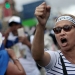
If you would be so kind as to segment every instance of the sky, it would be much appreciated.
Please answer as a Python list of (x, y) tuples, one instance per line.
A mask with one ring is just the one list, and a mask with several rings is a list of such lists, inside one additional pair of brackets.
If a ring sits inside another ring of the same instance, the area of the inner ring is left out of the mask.
[(57, 9), (57, 11), (66, 10), (68, 11), (69, 9), (70, 8), (74, 6), (75, 6), (75, 0), (46, 0), (49, 5), (50, 5), (52, 9), (56, 11)]
[(38, 1), (40, 0), (13, 0), (16, 2), (16, 6), (15, 7), (17, 11), (22, 11), (23, 10), (22, 5), (34, 2)]
[[(58, 10), (70, 7), (70, 6), (75, 5), (75, 0), (45, 0), (47, 3), (48, 4), (52, 7), (53, 10)], [(39, 1), (37, 0), (14, 0), (16, 3), (16, 8), (18, 11), (22, 11), (22, 5), (25, 4), (30, 3), (35, 1)]]
[(4, 1), (5, 0), (0, 0), (0, 3), (3, 3)]
[[(50, 5), (52, 9), (56, 11), (57, 10), (65, 9), (66, 7), (66, 9), (71, 6), (74, 5), (75, 5), (75, 0), (45, 0), (47, 3), (48, 4)], [(33, 2), (37, 1), (41, 1), (39, 0), (13, 0), (16, 2), (16, 6), (15, 7), (17, 11), (22, 11), (23, 10), (22, 5)], [(0, 0), (0, 3), (4, 1), (5, 0)]]
[(52, 4), (50, 5), (56, 8), (63, 8), (68, 7), (74, 4), (75, 4), (75, 0), (45, 0), (50, 4)]

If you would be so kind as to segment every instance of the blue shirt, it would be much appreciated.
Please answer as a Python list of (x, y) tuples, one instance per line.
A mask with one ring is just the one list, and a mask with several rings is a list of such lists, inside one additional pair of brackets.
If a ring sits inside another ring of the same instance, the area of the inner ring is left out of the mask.
[(3, 43), (2, 46), (0, 48), (0, 75), (4, 75), (6, 71), (8, 64), (9, 60), (9, 56), (6, 50), (5, 49)]

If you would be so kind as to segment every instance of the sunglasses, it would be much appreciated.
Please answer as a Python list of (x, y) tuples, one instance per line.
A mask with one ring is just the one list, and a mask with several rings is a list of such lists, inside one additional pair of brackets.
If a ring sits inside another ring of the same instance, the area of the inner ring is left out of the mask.
[(71, 30), (73, 26), (74, 28), (75, 26), (73, 25), (65, 25), (62, 27), (57, 27), (53, 28), (54, 33), (57, 34), (61, 33), (61, 31), (62, 29), (67, 32)]

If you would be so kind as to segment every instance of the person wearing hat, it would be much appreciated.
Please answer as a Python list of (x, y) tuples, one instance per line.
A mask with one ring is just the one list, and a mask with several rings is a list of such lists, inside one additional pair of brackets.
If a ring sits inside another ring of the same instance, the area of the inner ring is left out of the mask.
[(6, 48), (12, 48), (15, 52), (16, 56), (20, 59), (19, 60), (23, 67), (27, 75), (40, 75), (40, 73), (36, 65), (36, 63), (33, 58), (31, 54), (31, 44), (29, 40), (28, 39), (26, 33), (24, 36), (20, 36), (20, 38), (18, 34), (18, 29), (23, 28), (22, 26), (21, 19), (21, 18), (17, 16), (13, 16), (9, 19), (8, 23), (9, 27), (7, 31), (6, 31), (4, 35), (6, 39), (5, 39), (4, 43)]

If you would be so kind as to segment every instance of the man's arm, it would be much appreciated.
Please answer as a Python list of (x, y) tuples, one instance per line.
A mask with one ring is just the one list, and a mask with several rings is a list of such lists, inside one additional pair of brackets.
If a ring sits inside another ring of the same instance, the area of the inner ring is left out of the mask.
[(8, 66), (6, 71), (6, 75), (26, 75), (24, 70), (22, 66), (16, 56), (13, 50), (9, 49), (7, 49), (7, 51), (10, 57), (13, 61), (13, 63), (11, 62), (8, 63)]
[(22, 66), (19, 61), (20, 60), (15, 59), (13, 64), (12, 62), (9, 62), (8, 65), (6, 72), (6, 75), (26, 75), (24, 70)]
[(46, 66), (50, 61), (50, 55), (48, 53), (44, 52), (44, 31), (46, 23), (50, 13), (50, 9), (49, 5), (48, 7), (44, 1), (42, 4), (37, 7), (36, 6), (35, 14), (37, 18), (39, 23), (38, 23), (35, 34), (32, 46), (32, 50), (31, 50), (33, 57), (36, 62), (42, 66)]

